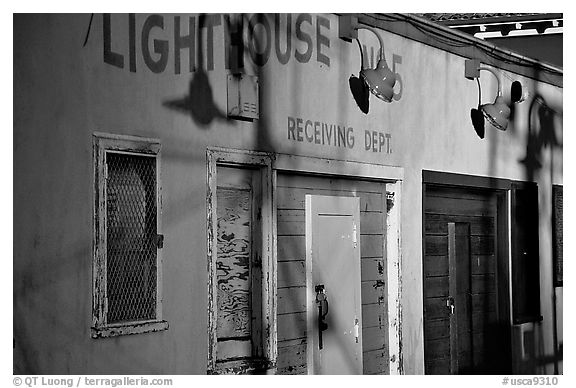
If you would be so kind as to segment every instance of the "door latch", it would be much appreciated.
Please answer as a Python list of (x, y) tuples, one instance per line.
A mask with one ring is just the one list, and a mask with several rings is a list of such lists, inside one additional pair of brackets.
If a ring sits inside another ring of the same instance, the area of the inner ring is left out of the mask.
[(453, 297), (449, 296), (446, 301), (446, 305), (449, 309), (450, 307), (450, 314), (453, 315), (454, 313), (455, 308), (454, 299)]
[(315, 287), (316, 297), (316, 302), (318, 306), (318, 321), (319, 349), (323, 349), (322, 332), (328, 329), (328, 324), (324, 320), (328, 312), (328, 302), (326, 294), (325, 286), (321, 284)]

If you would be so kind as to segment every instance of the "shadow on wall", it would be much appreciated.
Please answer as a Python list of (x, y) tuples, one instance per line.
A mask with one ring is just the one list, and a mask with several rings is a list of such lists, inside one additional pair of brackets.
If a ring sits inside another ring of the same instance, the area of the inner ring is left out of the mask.
[[(562, 165), (561, 161), (555, 166), (555, 152), (563, 148), (561, 123), (563, 112), (551, 106), (544, 96), (537, 92), (525, 104), (529, 103), (526, 132), (521, 132), (517, 126), (519, 111), (512, 104), (508, 135), (516, 138), (525, 145), (525, 154), (517, 160), (523, 172), (524, 180), (528, 182), (540, 182), (543, 178), (553, 184), (555, 175), (561, 173)], [(554, 343), (553, 350), (548, 354), (544, 348), (545, 334), (541, 323), (536, 323), (532, 330), (525, 325), (513, 325), (511, 333), (512, 337), (513, 369), (516, 373), (523, 374), (546, 373), (547, 368), (554, 365), (554, 374), (558, 374), (558, 366), (562, 359), (562, 344), (557, 344), (557, 336), (554, 332)], [(541, 302), (543, 306), (550, 303), (552, 307), (550, 318), (555, 331), (557, 324), (556, 309), (563, 306), (557, 306), (552, 285), (548, 283), (541, 283)], [(490, 170), (493, 175), (498, 173), (496, 163), (498, 152), (505, 152), (499, 149), (499, 141), (493, 141), (490, 145)], [(541, 204), (547, 204), (540, 208), (540, 219), (551, 203), (547, 189), (541, 189), (539, 195)], [(532, 90), (538, 91), (538, 83), (533, 81)], [(549, 291), (542, 291), (552, 289), (552, 298), (548, 300)], [(534, 79), (538, 79), (539, 70), (535, 70)], [(546, 162), (548, 166), (544, 170)], [(560, 171), (555, 170), (559, 167)]]
[(218, 109), (214, 101), (214, 97), (207, 73), (203, 66), (203, 33), (202, 24), (204, 19), (201, 15), (199, 19), (201, 24), (199, 29), (195, 47), (199, 47), (197, 51), (200, 55), (194, 55), (198, 60), (198, 67), (196, 68), (189, 85), (188, 95), (175, 99), (168, 100), (163, 103), (163, 106), (190, 115), (195, 124), (205, 129), (215, 120), (227, 120), (226, 114)]
[[(218, 108), (214, 100), (214, 92), (203, 64), (204, 60), (203, 42), (205, 41), (204, 15), (199, 16), (199, 26), (196, 41), (197, 53), (197, 65), (189, 85), (188, 95), (164, 101), (162, 105), (167, 108), (186, 114), (190, 114), (191, 118), (196, 125), (203, 129), (207, 129), (214, 122), (226, 122), (226, 124), (238, 124), (235, 120), (229, 119), (226, 113)], [(231, 41), (236, 46), (242, 47), (237, 55), (230, 53), (230, 58), (226, 64), (226, 68), (232, 68), (231, 72), (244, 73), (244, 50), (249, 47), (251, 56), (258, 56), (262, 46), (266, 45), (265, 38), (255, 33), (257, 31), (256, 24), (261, 23), (261, 18), (266, 18), (265, 14), (258, 14), (250, 18), (244, 14), (239, 14), (234, 17), (223, 17), (222, 19), (225, 24), (225, 35), (229, 31), (243, 31), (243, 26), (247, 25), (248, 34), (229, 33)], [(260, 117), (255, 123), (255, 132), (256, 141), (252, 149), (256, 151), (263, 151), (274, 152), (275, 148), (269, 133), (269, 126), (266, 115), (261, 113), (270, 111), (268, 104), (275, 100), (268, 98), (268, 87), (265, 77), (262, 77), (262, 67), (256, 64), (253, 68), (259, 82)], [(243, 40), (239, 43), (235, 41), (239, 36)], [(259, 58), (251, 58), (257, 63)]]
[[(523, 165), (524, 175), (526, 181), (533, 182), (537, 180), (539, 171), (542, 167), (541, 161), (544, 153), (547, 148), (552, 152), (556, 148), (562, 148), (562, 141), (558, 138), (555, 122), (556, 118), (562, 116), (562, 112), (557, 111), (548, 104), (546, 100), (541, 94), (538, 93), (531, 98), (528, 113), (528, 129), (526, 137), (526, 152), (524, 157), (517, 161)], [(513, 94), (518, 99), (518, 93), (522, 93), (513, 82), (512, 86), (510, 99), (507, 104), (510, 109), (510, 116), (508, 129), (506, 133), (513, 136), (519, 135), (519, 131), (515, 123), (519, 114), (515, 104), (511, 102)], [(498, 141), (492, 141), (490, 145), (490, 170), (491, 174), (498, 174), (498, 168), (496, 164), (498, 149)], [(484, 120), (481, 114), (476, 109), (472, 109), (471, 114), (473, 126), (478, 133), (478, 128), (484, 134)], [(552, 163), (550, 172), (554, 174), (554, 166)], [(488, 124), (487, 130), (496, 130)], [(534, 76), (537, 77), (538, 71)], [(534, 88), (538, 87), (535, 83)]]
[(224, 112), (220, 111), (214, 102), (212, 88), (210, 84), (205, 70), (201, 69), (196, 71), (189, 84), (189, 91), (187, 95), (179, 99), (164, 101), (163, 106), (190, 115), (195, 124), (204, 128), (208, 126), (215, 120), (227, 120), (227, 116)]
[(562, 144), (556, 134), (556, 130), (554, 121), (556, 116), (561, 114), (549, 106), (543, 96), (537, 94), (532, 100), (529, 108), (528, 125), (528, 132), (526, 142), (526, 156), (518, 162), (524, 165), (526, 181), (533, 181), (542, 167), (541, 159), (546, 148), (550, 147), (551, 150), (555, 148), (562, 148)]

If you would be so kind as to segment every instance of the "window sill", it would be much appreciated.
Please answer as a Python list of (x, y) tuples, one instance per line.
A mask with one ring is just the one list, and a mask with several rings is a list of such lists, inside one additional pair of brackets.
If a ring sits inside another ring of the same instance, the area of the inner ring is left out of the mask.
[(218, 361), (213, 369), (208, 370), (208, 374), (274, 374), (275, 370), (275, 364), (269, 361), (261, 359), (246, 359), (242, 360)]
[(98, 327), (92, 327), (91, 332), (92, 338), (102, 338), (126, 335), (138, 334), (162, 331), (168, 329), (169, 325), (167, 321), (148, 321), (146, 322), (136, 322)]

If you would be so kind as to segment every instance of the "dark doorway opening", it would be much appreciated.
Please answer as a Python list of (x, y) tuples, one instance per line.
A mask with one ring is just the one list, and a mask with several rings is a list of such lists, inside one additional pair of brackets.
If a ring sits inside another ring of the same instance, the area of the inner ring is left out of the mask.
[(494, 187), (493, 180), (477, 182), (464, 179), (463, 184), (457, 185), (459, 176), (447, 173), (446, 182), (442, 185), (443, 173), (425, 173), (423, 189), (423, 266), (425, 369), (426, 374), (505, 374), (511, 372), (511, 353), (510, 330), (508, 222), (507, 190), (499, 186)]

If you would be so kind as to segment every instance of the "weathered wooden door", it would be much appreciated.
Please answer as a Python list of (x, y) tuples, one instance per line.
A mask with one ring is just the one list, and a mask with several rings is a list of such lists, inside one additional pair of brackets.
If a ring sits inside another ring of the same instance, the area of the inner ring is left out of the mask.
[[(314, 373), (308, 367), (307, 321), (306, 252), (306, 195), (317, 195), (341, 197), (357, 197), (360, 202), (360, 222), (358, 236), (361, 258), (362, 342), (363, 374), (389, 374), (389, 369), (387, 269), (385, 243), (387, 204), (385, 183), (328, 177), (308, 176), (289, 174), (278, 174), (277, 185), (277, 196), (278, 302), (278, 353), (277, 366), (279, 374), (303, 374)], [(333, 300), (332, 293), (328, 289), (328, 299)]]
[(315, 374), (363, 374), (362, 358), (362, 333), (360, 255), (359, 232), (360, 217), (359, 198), (346, 197), (306, 195), (306, 222), (307, 314), (308, 372)]
[(497, 225), (497, 198), (493, 193), (486, 191), (459, 190), (442, 188), (428, 188), (426, 192), (425, 209), (424, 303), (425, 333), (425, 366), (427, 374), (456, 374), (505, 373), (508, 365), (509, 344), (506, 339), (506, 327), (502, 324), (506, 319), (499, 310), (499, 303), (505, 299), (499, 297), (497, 243), (499, 236)]

